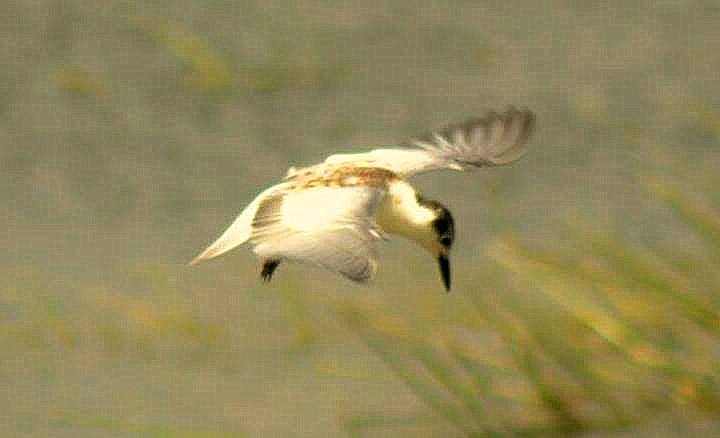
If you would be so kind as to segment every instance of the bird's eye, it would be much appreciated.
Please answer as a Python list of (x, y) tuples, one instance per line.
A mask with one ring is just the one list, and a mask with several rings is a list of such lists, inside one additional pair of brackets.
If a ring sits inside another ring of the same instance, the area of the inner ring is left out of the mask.
[(444, 246), (447, 247), (451, 245), (452, 241), (449, 237), (445, 236), (440, 239), (440, 243)]

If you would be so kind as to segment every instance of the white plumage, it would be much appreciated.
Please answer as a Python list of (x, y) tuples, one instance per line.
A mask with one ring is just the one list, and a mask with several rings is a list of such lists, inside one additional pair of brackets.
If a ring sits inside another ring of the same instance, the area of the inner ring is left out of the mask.
[(265, 201), (262, 209), (256, 214), (251, 239), (255, 253), (266, 259), (295, 261), (311, 263), (339, 273), (355, 281), (364, 281), (372, 277), (376, 270), (376, 242), (382, 239), (382, 232), (374, 221), (375, 210), (385, 193), (382, 189), (365, 186), (344, 187), (316, 187), (280, 193)]
[[(435, 201), (423, 201), (404, 178), (419, 173), (440, 169), (463, 170), (507, 164), (521, 158), (526, 151), (525, 146), (534, 128), (534, 114), (528, 110), (510, 107), (502, 114), (491, 112), (480, 118), (472, 118), (407, 142), (410, 147), (374, 150), (366, 153), (332, 155), (318, 165), (289, 170), (285, 181), (262, 192), (254, 199), (219, 238), (193, 260), (191, 264), (218, 256), (248, 241), (254, 246), (254, 252), (267, 262), (262, 275), (269, 279), (278, 263), (283, 260), (310, 263), (341, 274), (354, 281), (364, 282), (372, 278), (377, 270), (377, 244), (385, 238), (387, 233), (402, 235), (415, 241), (436, 256), (446, 259), (454, 234), (450, 213)], [(444, 214), (450, 222), (450, 236), (442, 240), (443, 233), (436, 220)], [(449, 289), (449, 268), (445, 267), (447, 274), (446, 285)]]
[(353, 154), (338, 154), (328, 157), (322, 165), (346, 163), (362, 163), (391, 170), (404, 177), (437, 169), (468, 170), (473, 168), (508, 164), (522, 157), (526, 152), (526, 144), (533, 131), (535, 118), (533, 113), (526, 109), (519, 110), (510, 106), (503, 115), (492, 111), (481, 117), (470, 118), (461, 123), (449, 125), (438, 131), (433, 131), (419, 138), (410, 140), (407, 144), (417, 148), (387, 149), (377, 149), (367, 153)]

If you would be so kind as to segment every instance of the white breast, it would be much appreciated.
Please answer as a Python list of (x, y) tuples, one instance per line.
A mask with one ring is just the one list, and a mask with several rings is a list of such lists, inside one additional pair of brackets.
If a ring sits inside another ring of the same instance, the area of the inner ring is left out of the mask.
[(416, 192), (410, 184), (403, 180), (398, 180), (390, 184), (387, 194), (379, 206), (376, 216), (376, 221), (383, 230), (388, 233), (400, 235), (417, 242), (425, 248), (437, 239), (431, 224), (435, 217), (434, 211), (421, 205), (417, 201)]

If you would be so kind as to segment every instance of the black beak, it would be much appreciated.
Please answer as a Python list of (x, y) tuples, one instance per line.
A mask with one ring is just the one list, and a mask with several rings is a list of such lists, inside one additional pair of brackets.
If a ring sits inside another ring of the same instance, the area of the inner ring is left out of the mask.
[(448, 293), (450, 291), (451, 283), (451, 278), (449, 260), (446, 255), (441, 254), (438, 258), (439, 267), (444, 285)]

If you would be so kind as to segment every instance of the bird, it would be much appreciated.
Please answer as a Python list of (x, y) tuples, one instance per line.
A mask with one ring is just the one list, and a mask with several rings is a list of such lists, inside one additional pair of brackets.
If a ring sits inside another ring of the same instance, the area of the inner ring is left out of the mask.
[(283, 180), (258, 194), (215, 241), (191, 261), (190, 265), (219, 256), (245, 243), (251, 243), (255, 254), (262, 260), (261, 279), (268, 283), (282, 261), (313, 265), (340, 274), (353, 282), (368, 283), (377, 273), (379, 245), (393, 235), (404, 237), (416, 243), (437, 261), (443, 285), (448, 293), (451, 288), (450, 254), (455, 238), (455, 222), (449, 209), (439, 202), (425, 197), (408, 182), (408, 177), (435, 170), (466, 171), (509, 164), (525, 156), (527, 144), (534, 130), (536, 117), (529, 109), (509, 106), (502, 112), (490, 111), (411, 139), (392, 147), (375, 149), (368, 152), (331, 155), (321, 163), (299, 168), (290, 167)]

